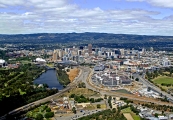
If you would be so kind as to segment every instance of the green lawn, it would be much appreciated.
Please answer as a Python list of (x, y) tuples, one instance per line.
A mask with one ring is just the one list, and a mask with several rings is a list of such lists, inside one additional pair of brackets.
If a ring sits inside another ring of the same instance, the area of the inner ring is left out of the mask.
[(156, 78), (153, 80), (154, 83), (159, 84), (165, 83), (166, 84), (173, 84), (173, 78), (172, 77), (164, 76), (160, 76)]
[(0, 70), (8, 70), (8, 68), (0, 68)]
[(136, 114), (132, 112), (129, 114), (131, 114), (134, 120), (141, 120), (138, 114), (137, 116)]
[(25, 60), (23, 60), (19, 61), (23, 64), (27, 64), (32, 62), (31, 61)]
[(128, 108), (126, 108), (122, 110), (120, 111), (124, 113), (128, 113), (132, 112), (129, 106)]
[(115, 90), (115, 92), (125, 93), (128, 94), (132, 94), (130, 92), (124, 89), (118, 89), (120, 90)]
[(131, 111), (130, 107), (126, 108), (120, 111), (123, 113), (130, 113), (133, 119), (136, 120), (141, 120), (139, 116), (140, 115), (137, 115)]

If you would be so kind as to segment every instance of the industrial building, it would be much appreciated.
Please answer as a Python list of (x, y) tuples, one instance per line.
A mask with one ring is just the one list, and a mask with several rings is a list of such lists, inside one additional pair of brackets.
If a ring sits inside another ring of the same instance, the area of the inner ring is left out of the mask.
[(96, 73), (92, 76), (92, 82), (97, 85), (102, 85), (111, 87), (112, 86), (126, 85), (130, 85), (132, 81), (131, 80), (131, 79), (124, 75), (114, 73), (110, 73), (109, 71), (109, 73), (105, 72), (102, 71), (101, 73), (101, 71)]

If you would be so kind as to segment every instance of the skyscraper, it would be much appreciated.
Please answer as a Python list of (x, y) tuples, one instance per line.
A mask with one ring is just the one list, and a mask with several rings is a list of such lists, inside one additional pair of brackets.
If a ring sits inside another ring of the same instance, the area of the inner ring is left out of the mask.
[(88, 44), (88, 50), (89, 56), (92, 52), (92, 44)]
[(53, 61), (57, 61), (57, 52), (58, 51), (54, 50), (53, 55)]

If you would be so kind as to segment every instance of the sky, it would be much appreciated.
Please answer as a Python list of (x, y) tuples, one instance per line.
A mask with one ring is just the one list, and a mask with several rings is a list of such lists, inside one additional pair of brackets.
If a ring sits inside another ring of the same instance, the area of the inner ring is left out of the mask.
[(42, 33), (70, 33), (74, 32), (78, 33), (89, 32), (108, 33), (121, 34), (127, 34), (150, 35), (156, 35), (173, 36), (173, 0), (0, 0), (0, 34), (19, 34)]

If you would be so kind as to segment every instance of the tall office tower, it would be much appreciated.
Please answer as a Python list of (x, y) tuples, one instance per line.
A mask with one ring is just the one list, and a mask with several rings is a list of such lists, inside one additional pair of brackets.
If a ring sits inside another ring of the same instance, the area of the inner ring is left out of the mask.
[(53, 55), (53, 61), (57, 61), (57, 52), (58, 51), (54, 50)]
[(69, 50), (68, 48), (65, 48), (65, 54), (68, 54)]
[(88, 53), (91, 54), (92, 52), (92, 44), (88, 44)]
[(123, 54), (124, 56), (124, 49), (119, 49), (122, 56)]
[(78, 50), (78, 55), (82, 55), (82, 51), (80, 50)]
[(62, 58), (63, 56), (63, 50), (59, 50), (59, 57)]

